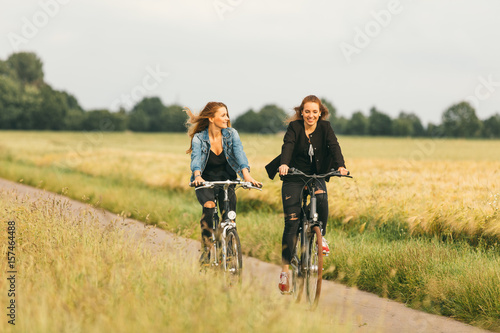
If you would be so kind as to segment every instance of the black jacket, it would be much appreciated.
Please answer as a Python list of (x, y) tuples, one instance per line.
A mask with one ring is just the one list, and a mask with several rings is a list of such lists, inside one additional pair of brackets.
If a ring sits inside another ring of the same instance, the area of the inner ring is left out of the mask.
[(272, 180), (275, 176), (280, 165), (285, 164), (291, 167), (295, 167), (294, 162), (294, 157), (305, 150), (309, 149), (309, 140), (314, 148), (314, 162), (318, 174), (326, 173), (333, 169), (337, 170), (340, 167), (345, 167), (344, 159), (336, 136), (331, 126), (330, 122), (323, 120), (319, 120), (315, 131), (309, 135), (309, 139), (306, 137), (304, 124), (303, 120), (291, 121), (284, 137), (284, 141), (281, 154), (266, 166), (267, 173)]

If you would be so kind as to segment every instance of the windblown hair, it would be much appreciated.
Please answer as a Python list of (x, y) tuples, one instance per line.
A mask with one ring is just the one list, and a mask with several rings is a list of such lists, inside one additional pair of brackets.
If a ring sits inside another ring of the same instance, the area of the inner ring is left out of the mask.
[(294, 108), (295, 114), (294, 114), (286, 121), (289, 122), (297, 120), (303, 120), (302, 111), (303, 113), (304, 106), (306, 103), (311, 102), (317, 103), (319, 105), (319, 109), (321, 113), (320, 120), (324, 120), (328, 119), (329, 115), (329, 112), (327, 107), (323, 104), (319, 98), (314, 95), (310, 95), (305, 97), (300, 105)]
[[(186, 122), (188, 129), (188, 134), (191, 140), (190, 148), (185, 152), (188, 154), (192, 152), (192, 141), (195, 134), (207, 129), (210, 123), (208, 119), (214, 117), (219, 108), (224, 107), (227, 111), (227, 106), (221, 102), (209, 102), (202, 110), (198, 115), (194, 115), (189, 108), (184, 108), (184, 110), (190, 118)], [(228, 121), (228, 127), (232, 127), (230, 121)], [(228, 115), (229, 118), (229, 112)]]

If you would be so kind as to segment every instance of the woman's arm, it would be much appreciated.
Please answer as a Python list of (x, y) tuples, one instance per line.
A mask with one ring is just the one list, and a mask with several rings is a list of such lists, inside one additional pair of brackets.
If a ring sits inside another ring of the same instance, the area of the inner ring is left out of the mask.
[(194, 178), (193, 182), (195, 183), (196, 187), (205, 181), (201, 176), (201, 140), (197, 137), (199, 136), (195, 135), (192, 140), (192, 144), (191, 161), (190, 167), (194, 177)]
[(243, 179), (247, 182), (251, 182), (255, 186), (261, 186), (262, 184), (254, 179), (250, 174), (250, 169), (247, 157), (243, 149), (243, 146), (241, 140), (237, 131), (233, 129), (231, 137), (232, 137), (232, 142), (233, 148), (232, 150), (237, 163), (238, 163), (239, 172), (243, 175)]
[(326, 136), (327, 146), (328, 150), (331, 155), (333, 164), (335, 168), (342, 172), (341, 168), (345, 170), (345, 163), (339, 143), (337, 138), (330, 123), (327, 121), (326, 130)]
[(242, 172), (245, 168), (249, 170), (251, 170), (250, 169), (247, 157), (243, 149), (243, 146), (241, 140), (237, 131), (233, 129), (231, 135), (232, 144), (233, 148), (232, 150), (235, 158), (238, 165), (238, 172)]
[(294, 129), (295, 125), (292, 121), (288, 126), (287, 130), (284, 137), (283, 141), (281, 157), (281, 165), (285, 165), (289, 166), (292, 159), (293, 153), (295, 146), (297, 134), (295, 128)]

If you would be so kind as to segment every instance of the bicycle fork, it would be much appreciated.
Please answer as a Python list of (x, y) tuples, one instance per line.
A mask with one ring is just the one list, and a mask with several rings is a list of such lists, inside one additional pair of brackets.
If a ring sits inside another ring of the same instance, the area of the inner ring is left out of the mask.
[(222, 254), (222, 264), (224, 268), (227, 266), (227, 260), (226, 253), (228, 253), (227, 249), (227, 245), (226, 236), (228, 231), (232, 229), (236, 229), (236, 223), (232, 221), (228, 220), (222, 223), (221, 222), (222, 231), (220, 241), (222, 248), (221, 247)]

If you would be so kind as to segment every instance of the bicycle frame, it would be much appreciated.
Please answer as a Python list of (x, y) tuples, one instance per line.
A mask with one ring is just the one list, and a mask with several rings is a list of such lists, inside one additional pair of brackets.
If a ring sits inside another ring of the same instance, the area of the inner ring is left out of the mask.
[[(302, 200), (302, 216), (300, 220), (299, 225), (298, 236), (300, 237), (301, 243), (306, 246), (301, 246), (302, 251), (299, 263), (300, 269), (299, 273), (299, 277), (303, 277), (307, 272), (308, 266), (305, 264), (303, 264), (308, 262), (310, 253), (309, 248), (309, 242), (307, 241), (310, 237), (310, 233), (311, 234), (314, 227), (317, 226), (322, 230), (322, 221), (318, 221), (317, 206), (316, 189), (316, 185), (314, 179), (309, 186), (310, 190), (310, 200), (309, 209), (308, 208), (307, 201), (308, 195), (303, 193)], [(306, 214), (308, 209), (309, 211), (309, 218)]]
[[(321, 288), (323, 260), (323, 256), (321, 248), (322, 238), (322, 230), (323, 221), (318, 221), (316, 192), (317, 188), (316, 180), (332, 176), (345, 176), (336, 171), (332, 171), (326, 174), (320, 175), (307, 175), (300, 171), (293, 168), (289, 168), (289, 175), (299, 175), (306, 178), (303, 189), (307, 188), (309, 194), (302, 192), (302, 206), (297, 236), (291, 263), (293, 277), (292, 281), (293, 285), (291, 292), (294, 296), (297, 302), (299, 302), (302, 294), (305, 279), (307, 283), (306, 294), (312, 310), (318, 305)], [(299, 241), (300, 239), (300, 253), (297, 253)], [(310, 201), (308, 207), (307, 200), (310, 195)], [(317, 264), (312, 262), (317, 257)], [(315, 275), (316, 281), (312, 280)], [(316, 246), (313, 252), (312, 248)]]
[[(215, 208), (213, 220), (212, 245), (213, 256), (210, 258), (211, 262), (211, 266), (221, 266), (225, 271), (227, 268), (227, 258), (226, 253), (228, 252), (226, 239), (229, 233), (233, 233), (237, 239), (238, 245), (240, 247), (239, 238), (237, 235), (235, 219), (237, 213), (229, 210), (229, 191), (230, 186), (235, 186), (235, 190), (239, 188), (256, 189), (261, 190), (261, 188), (255, 186), (251, 183), (238, 180), (233, 181), (229, 180), (224, 181), (208, 181), (199, 186), (195, 189), (222, 187), (224, 194), (222, 210), (226, 214), (221, 223), (218, 213), (218, 208), (219, 194), (217, 190), (215, 193)], [(239, 272), (230, 272), (233, 273), (239, 274)], [(194, 186), (191, 182), (189, 186)]]

